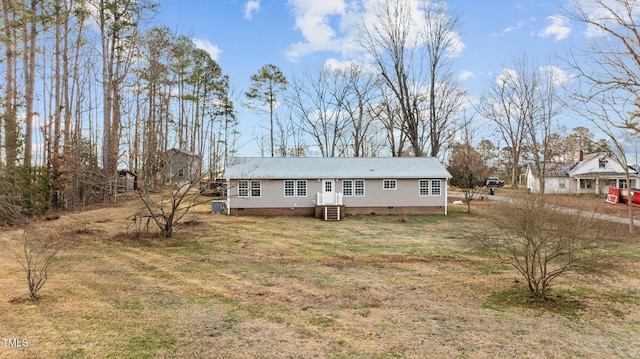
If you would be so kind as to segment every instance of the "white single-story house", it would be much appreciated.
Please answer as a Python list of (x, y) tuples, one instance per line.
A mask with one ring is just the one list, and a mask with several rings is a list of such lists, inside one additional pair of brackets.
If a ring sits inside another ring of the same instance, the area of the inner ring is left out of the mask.
[(329, 219), (341, 219), (346, 214), (417, 214), (424, 213), (447, 214), (447, 184), (451, 176), (443, 165), (435, 158), (419, 157), (411, 158), (399, 157), (383, 158), (305, 157), (255, 158), (236, 158), (230, 161), (223, 177), (228, 181), (227, 196), (228, 215), (298, 215)]
[[(544, 169), (545, 175), (545, 193), (564, 194), (575, 193), (575, 191), (572, 187), (572, 183), (574, 185), (569, 177), (569, 171), (575, 166), (576, 162), (547, 162)], [(528, 164), (525, 173), (528, 192), (539, 193), (541, 183), (539, 174), (536, 166), (532, 163)]]
[[(637, 188), (640, 183), (640, 179), (636, 170), (629, 166), (631, 178), (630, 186), (627, 185), (625, 170), (623, 166), (604, 152), (581, 155), (577, 162), (547, 163), (545, 167), (545, 193), (568, 194), (607, 194), (609, 187), (630, 188)], [(540, 176), (534, 164), (528, 164), (526, 171), (527, 190), (534, 193), (540, 193)]]

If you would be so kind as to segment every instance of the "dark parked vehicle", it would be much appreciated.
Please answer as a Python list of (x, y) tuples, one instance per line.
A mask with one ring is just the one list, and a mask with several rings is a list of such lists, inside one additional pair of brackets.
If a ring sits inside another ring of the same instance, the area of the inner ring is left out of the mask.
[(488, 187), (503, 187), (505, 184), (504, 180), (499, 179), (498, 177), (488, 177), (485, 182), (485, 185)]
[(226, 179), (219, 178), (212, 181), (201, 181), (200, 186), (200, 194), (205, 195), (218, 197), (222, 197), (226, 195)]

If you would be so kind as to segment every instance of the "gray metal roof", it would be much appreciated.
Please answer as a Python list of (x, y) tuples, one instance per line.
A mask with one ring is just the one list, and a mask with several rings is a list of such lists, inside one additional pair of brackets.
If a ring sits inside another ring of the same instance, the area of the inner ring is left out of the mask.
[(283, 158), (257, 157), (245, 157), (231, 159), (223, 177), (230, 179), (243, 179), (247, 178), (260, 179), (306, 179), (339, 178), (352, 179), (381, 178), (397, 179), (402, 178), (451, 178), (450, 174), (438, 159), (430, 157), (362, 157), (353, 158), (343, 157), (287, 157)]
[[(548, 162), (543, 165), (545, 166), (544, 170), (547, 177), (568, 177), (570, 170), (576, 166), (576, 162)], [(539, 177), (538, 171), (534, 163), (528, 163), (531, 172), (534, 177)]]

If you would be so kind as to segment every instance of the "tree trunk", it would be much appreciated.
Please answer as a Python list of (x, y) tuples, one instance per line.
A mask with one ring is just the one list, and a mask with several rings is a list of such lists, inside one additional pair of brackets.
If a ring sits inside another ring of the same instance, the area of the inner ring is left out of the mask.
[[(24, 168), (30, 168), (32, 165), (32, 144), (34, 112), (35, 84), (36, 49), (37, 43), (37, 0), (31, 0), (30, 13), (29, 19), (24, 21), (23, 36), (24, 48), (29, 49), (23, 52), (25, 91), (25, 110), (26, 114), (25, 133)], [(25, 0), (24, 5), (26, 9), (27, 3)]]
[(5, 74), (5, 82), (4, 115), (3, 120), (5, 140), (4, 146), (6, 157), (6, 178), (9, 183), (15, 183), (16, 174), (15, 169), (17, 158), (18, 136), (17, 132), (16, 109), (16, 105), (15, 101), (16, 91), (15, 75), (16, 67), (14, 53), (15, 34), (13, 28), (10, 24), (14, 20), (15, 14), (12, 1), (8, 0), (2, 0), (2, 5), (4, 32), (5, 60), (6, 65)]
[[(271, 157), (274, 157), (274, 126), (273, 121), (274, 103), (275, 99), (271, 94), (270, 96), (269, 100), (270, 120), (270, 145)], [(271, 92), (272, 93), (273, 89)]]
[(109, 178), (111, 163), (110, 152), (111, 154), (111, 120), (112, 112), (113, 74), (113, 52), (116, 51), (113, 47), (114, 38), (109, 38), (106, 9), (106, 5), (104, 0), (100, 0), (99, 5), (99, 22), (101, 33), (102, 55), (102, 70), (103, 124), (102, 162), (103, 174), (105, 178)]

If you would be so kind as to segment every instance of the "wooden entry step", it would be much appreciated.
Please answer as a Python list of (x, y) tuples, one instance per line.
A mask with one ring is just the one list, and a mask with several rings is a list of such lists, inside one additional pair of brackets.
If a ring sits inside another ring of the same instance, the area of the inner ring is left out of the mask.
[(344, 218), (344, 205), (316, 205), (315, 217), (322, 219), (326, 221), (338, 221)]

